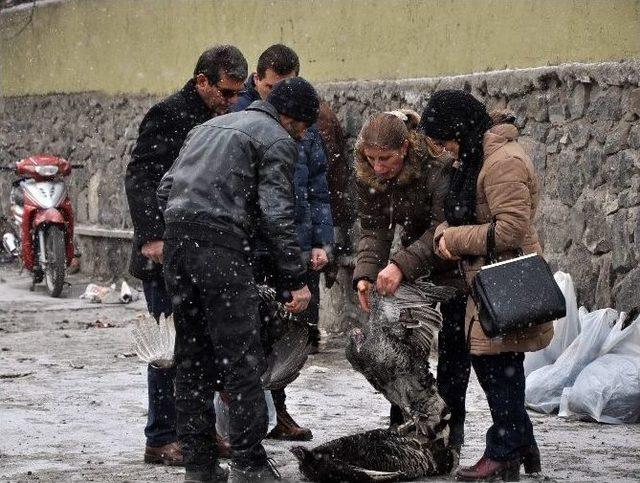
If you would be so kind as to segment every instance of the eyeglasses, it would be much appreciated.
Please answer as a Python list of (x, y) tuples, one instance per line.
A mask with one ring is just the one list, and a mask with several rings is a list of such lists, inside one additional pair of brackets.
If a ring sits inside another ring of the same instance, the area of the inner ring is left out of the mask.
[(222, 88), (215, 84), (215, 86), (218, 90), (221, 96), (226, 99), (230, 99), (237, 96), (242, 94), (244, 92), (243, 88), (238, 90), (226, 88)]
[(431, 137), (427, 137), (427, 144), (432, 152), (431, 154), (437, 157), (443, 155), (447, 151), (445, 145), (445, 141), (437, 140)]
[(433, 146), (436, 147), (443, 149), (445, 148), (445, 142), (440, 140), (435, 139), (431, 137), (428, 137), (428, 139)]

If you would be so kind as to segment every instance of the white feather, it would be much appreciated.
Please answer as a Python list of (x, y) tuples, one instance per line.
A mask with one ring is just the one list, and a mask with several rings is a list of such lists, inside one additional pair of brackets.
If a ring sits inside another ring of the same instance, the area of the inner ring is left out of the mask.
[(173, 363), (175, 340), (175, 328), (172, 316), (168, 317), (161, 316), (158, 322), (151, 315), (146, 315), (137, 320), (131, 330), (131, 336), (135, 352), (141, 360), (150, 364), (156, 367), (163, 368), (171, 367)]

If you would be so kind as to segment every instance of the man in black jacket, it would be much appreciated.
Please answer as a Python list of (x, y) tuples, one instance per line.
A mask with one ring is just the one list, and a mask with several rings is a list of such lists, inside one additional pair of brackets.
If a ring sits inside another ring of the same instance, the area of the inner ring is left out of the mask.
[(306, 267), (298, 244), (294, 215), (293, 175), (298, 152), (294, 139), (301, 139), (306, 129), (317, 120), (319, 104), (314, 88), (302, 78), (289, 78), (277, 84), (266, 101), (255, 101), (244, 111), (212, 119), (192, 130), (177, 160), (160, 182), (158, 198), (166, 223), (164, 252), (166, 285), (173, 301), (176, 330), (175, 362), (177, 367), (176, 386), (177, 431), (184, 455), (187, 481), (214, 481), (225, 478), (217, 462), (217, 448), (213, 439), (214, 417), (210, 409), (214, 391), (222, 385), (229, 398), (229, 434), (232, 452), (231, 482), (272, 481), (278, 473), (269, 463), (261, 442), (267, 432), (267, 410), (260, 379), (266, 365), (261, 343), (257, 295), (250, 258), (252, 253), (251, 241), (258, 229), (274, 257), (281, 296), (291, 299), (285, 305), (291, 312), (301, 312), (306, 309), (311, 295), (306, 285)]
[[(171, 314), (171, 301), (167, 294), (163, 278), (162, 257), (163, 243), (162, 239), (165, 228), (163, 215), (157, 204), (156, 193), (161, 178), (171, 167), (179, 152), (189, 131), (194, 127), (217, 115), (226, 113), (237, 97), (248, 71), (246, 60), (236, 47), (228, 45), (218, 45), (204, 52), (197, 62), (193, 76), (181, 90), (153, 106), (145, 116), (140, 126), (138, 139), (126, 172), (125, 185), (134, 231), (130, 268), (131, 274), (142, 280), (149, 312), (157, 319), (163, 314)], [(174, 389), (175, 369), (159, 369), (148, 366), (149, 411), (145, 433), (147, 440), (144, 460), (149, 463), (182, 464), (182, 454), (177, 443)]]

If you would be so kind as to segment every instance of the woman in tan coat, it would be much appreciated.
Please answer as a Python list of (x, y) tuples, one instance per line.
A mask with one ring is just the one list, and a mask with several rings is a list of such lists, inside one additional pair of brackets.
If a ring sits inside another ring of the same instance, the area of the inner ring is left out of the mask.
[[(444, 90), (433, 93), (422, 117), (420, 128), (431, 140), (453, 154), (458, 160), (457, 169), (451, 180), (449, 191), (445, 198), (445, 221), (435, 230), (434, 249), (444, 260), (458, 260), (463, 269), (467, 286), (484, 261), (487, 250), (487, 232), (491, 223), (495, 223), (495, 242), (499, 260), (516, 257), (520, 250), (526, 253), (542, 252), (533, 222), (539, 198), (537, 178), (531, 161), (517, 141), (518, 131), (511, 123), (495, 123), (487, 113), (485, 106), (465, 91)], [(494, 423), (487, 433), (485, 454), (474, 466), (457, 470), (458, 480), (477, 481), (501, 476), (507, 480), (516, 479), (523, 461), (527, 473), (540, 471), (540, 456), (533, 433), (532, 425), (524, 405), (525, 378), (523, 368), (524, 352), (538, 350), (548, 345), (553, 334), (552, 322), (499, 338), (489, 338), (483, 333), (473, 300), (469, 298), (465, 325), (473, 366), (487, 398)]]

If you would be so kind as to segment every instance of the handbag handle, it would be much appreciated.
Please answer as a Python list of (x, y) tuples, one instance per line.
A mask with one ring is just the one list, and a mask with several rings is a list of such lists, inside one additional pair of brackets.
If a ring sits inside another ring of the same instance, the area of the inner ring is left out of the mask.
[[(491, 264), (497, 263), (498, 259), (497, 255), (495, 237), (496, 222), (495, 217), (488, 228), (487, 235), (487, 258)], [(522, 256), (525, 254), (520, 246), (516, 250), (518, 256)]]
[(487, 248), (487, 257), (490, 263), (492, 264), (497, 262), (497, 258), (495, 238), (495, 220), (490, 223), (487, 233), (487, 240), (486, 244)]

